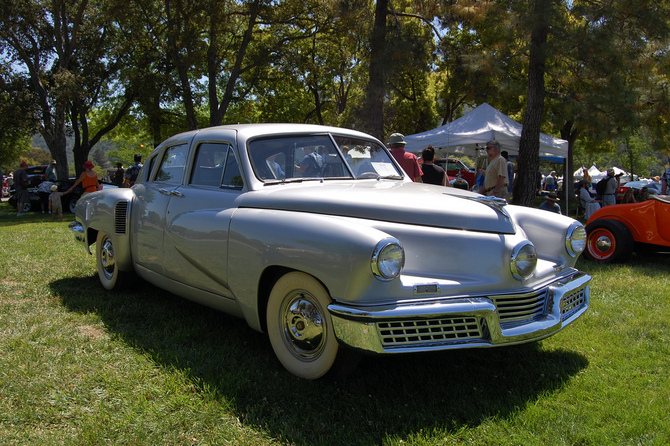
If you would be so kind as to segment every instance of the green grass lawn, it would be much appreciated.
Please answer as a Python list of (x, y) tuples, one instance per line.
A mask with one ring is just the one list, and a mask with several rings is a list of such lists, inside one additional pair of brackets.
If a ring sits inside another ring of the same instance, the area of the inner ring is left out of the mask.
[(521, 346), (387, 357), (365, 357), (354, 374), (344, 381), (305, 381), (286, 373), (274, 356), (267, 337), (250, 329), (244, 322), (180, 298), (142, 282), (128, 292), (108, 293), (98, 284), (94, 259), (76, 245), (64, 222), (51, 222), (49, 216), (34, 213), (20, 218), (4, 201), (0, 206), (0, 444), (51, 445), (125, 444), (134, 445), (462, 445), (620, 445), (661, 445), (670, 444), (670, 279), (670, 255), (636, 256), (626, 265), (600, 266), (581, 260), (578, 266), (592, 275), (591, 308), (579, 321), (548, 340)]

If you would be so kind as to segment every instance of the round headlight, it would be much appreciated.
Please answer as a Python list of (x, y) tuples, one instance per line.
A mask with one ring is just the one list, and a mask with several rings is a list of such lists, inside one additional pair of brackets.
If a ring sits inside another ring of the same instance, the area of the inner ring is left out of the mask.
[(397, 240), (393, 239), (385, 239), (378, 243), (372, 255), (371, 264), (373, 274), (380, 280), (391, 280), (399, 275), (404, 265), (405, 257), (403, 248)]
[(586, 230), (582, 224), (578, 222), (573, 222), (569, 228), (566, 235), (566, 248), (568, 252), (572, 257), (576, 257), (583, 252), (586, 246), (587, 236)]
[(537, 262), (537, 253), (533, 244), (529, 241), (525, 241), (516, 246), (512, 254), (510, 266), (512, 274), (517, 280), (524, 280), (530, 277), (534, 272)]

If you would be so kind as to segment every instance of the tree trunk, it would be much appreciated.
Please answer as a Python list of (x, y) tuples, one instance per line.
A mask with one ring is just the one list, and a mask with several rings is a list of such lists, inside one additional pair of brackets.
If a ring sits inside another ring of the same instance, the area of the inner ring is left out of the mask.
[(235, 87), (243, 71), (242, 65), (247, 53), (248, 48), (253, 39), (253, 33), (260, 10), (261, 4), (260, 0), (254, 0), (249, 6), (249, 15), (246, 28), (239, 48), (235, 56), (235, 61), (227, 81), (221, 102), (218, 101), (217, 77), (218, 73), (218, 65), (213, 63), (214, 53), (208, 53), (208, 71), (209, 89), (210, 115), (210, 125), (213, 126), (221, 125), (228, 108), (234, 99), (234, 93)]
[(363, 124), (366, 131), (381, 140), (384, 138), (384, 100), (386, 81), (386, 72), (385, 65), (388, 61), (385, 56), (387, 52), (386, 49), (386, 17), (388, 13), (388, 0), (376, 0), (375, 20), (370, 43), (371, 52), (369, 72), (369, 80), (366, 104), (364, 108)]
[(546, 49), (546, 44), (549, 31), (549, 26), (546, 20), (548, 16), (547, 12), (550, 8), (551, 0), (535, 0), (532, 17), (535, 24), (532, 30), (531, 34), (529, 66), (528, 101), (523, 120), (523, 125), (519, 149), (517, 178), (514, 185), (513, 196), (514, 203), (526, 206), (531, 206), (535, 197), (539, 162), (540, 134), (545, 93), (544, 75), (545, 71)]
[(568, 140), (568, 155), (566, 165), (566, 172), (564, 172), (564, 184), (563, 188), (566, 196), (570, 198), (570, 201), (576, 201), (577, 199), (575, 193), (574, 182), (574, 178), (573, 174), (575, 170), (574, 163), (574, 145), (579, 135), (579, 131), (573, 128), (574, 124), (573, 121), (567, 121), (562, 128), (560, 133), (562, 139)]
[(62, 107), (57, 107), (52, 120), (48, 115), (43, 116), (43, 123), (46, 124), (41, 127), (40, 132), (45, 141), (53, 159), (57, 162), (56, 168), (58, 179), (67, 179), (69, 175), (69, 169), (66, 149), (67, 143), (65, 129), (65, 113)]

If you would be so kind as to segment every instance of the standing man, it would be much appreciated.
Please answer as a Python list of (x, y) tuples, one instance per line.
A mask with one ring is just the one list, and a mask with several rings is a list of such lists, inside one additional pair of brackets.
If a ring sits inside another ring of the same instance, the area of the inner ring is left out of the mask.
[(143, 157), (139, 154), (135, 154), (134, 157), (135, 164), (132, 165), (126, 169), (125, 175), (125, 179), (128, 187), (134, 185), (138, 175), (142, 167), (143, 166), (141, 162)]
[(443, 168), (434, 164), (434, 158), (435, 150), (431, 144), (422, 151), (422, 182), (424, 183), (445, 186), (451, 186), (448, 176)]
[(28, 190), (29, 184), (29, 179), (26, 171), (28, 166), (27, 162), (22, 162), (19, 169), (16, 170), (14, 174), (14, 183), (17, 202), (17, 216), (24, 216), (24, 209), (30, 202)]
[(45, 180), (48, 181), (53, 182), (57, 181), (57, 177), (56, 166), (57, 164), (55, 160), (52, 160), (49, 166), (48, 165), (45, 171)]
[(615, 172), (613, 168), (609, 168), (607, 171), (607, 180), (606, 185), (602, 199), (602, 205), (603, 207), (616, 204), (615, 193), (619, 186), (617, 178), (615, 176)]
[(481, 168), (481, 173), (485, 174), (484, 186), (480, 193), (487, 196), (494, 196), (500, 198), (507, 199), (508, 195), (508, 187), (509, 183), (507, 171), (507, 162), (500, 154), (500, 143), (496, 140), (491, 140), (486, 145), (486, 151), (488, 158), (488, 166), (485, 170)]
[[(667, 195), (668, 189), (668, 185), (670, 182), (670, 166), (669, 168), (665, 170), (662, 176), (660, 181), (662, 186), (662, 190), (661, 194), (663, 195)], [(670, 157), (669, 155), (668, 159), (669, 165), (670, 163)]]
[(423, 173), (415, 155), (411, 153), (405, 152), (404, 148), (406, 143), (402, 134), (398, 133), (394, 133), (390, 136), (389, 145), (392, 155), (404, 170), (414, 182), (422, 183), (422, 177)]

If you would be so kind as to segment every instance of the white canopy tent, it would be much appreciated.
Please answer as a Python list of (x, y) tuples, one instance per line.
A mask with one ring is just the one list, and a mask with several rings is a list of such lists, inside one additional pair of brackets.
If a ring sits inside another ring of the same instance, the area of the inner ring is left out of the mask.
[[(459, 156), (459, 154), (474, 157), (478, 155), (477, 150), (485, 147), (486, 142), (494, 139), (500, 142), (503, 150), (507, 150), (512, 157), (518, 155), (518, 148), (521, 136), (522, 125), (486, 103), (484, 103), (457, 120), (426, 132), (405, 136), (406, 144), (405, 151), (418, 152), (431, 144), (438, 152), (447, 152), (451, 155)], [(540, 137), (540, 158), (562, 163), (568, 153), (568, 141), (542, 133)]]
[[(603, 178), (606, 174), (606, 172), (602, 172), (594, 165), (587, 169), (589, 174), (592, 179), (599, 179)], [(583, 177), (583, 168), (584, 167), (580, 168), (574, 172), (573, 176), (575, 180), (581, 180)]]
[[(607, 171), (601, 171), (594, 165), (589, 168), (588, 171), (591, 178), (594, 183), (602, 179), (607, 175)], [(632, 181), (636, 176), (631, 175), (622, 169), (615, 166), (613, 166), (614, 171), (615, 175), (622, 175), (620, 180), (623, 185), (625, 182)], [(583, 174), (582, 167), (573, 173), (573, 175), (575, 180), (579, 180), (583, 178)]]

